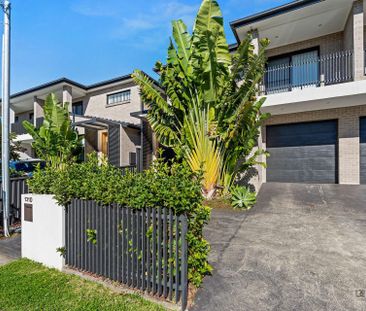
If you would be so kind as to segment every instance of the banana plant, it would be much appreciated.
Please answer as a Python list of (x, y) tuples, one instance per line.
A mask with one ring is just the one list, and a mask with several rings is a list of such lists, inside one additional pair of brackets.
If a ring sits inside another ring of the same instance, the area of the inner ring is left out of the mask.
[(36, 128), (33, 124), (27, 121), (23, 121), (23, 125), (26, 130), (33, 138), (32, 146), (35, 150), (37, 155), (45, 160), (48, 166), (56, 169), (61, 168), (61, 169), (68, 163), (74, 160), (81, 150), (81, 137), (79, 137), (77, 131), (72, 128), (69, 112), (68, 103), (63, 104), (58, 102), (55, 94), (50, 94), (46, 99), (43, 109), (44, 111), (44, 120), (40, 128)]
[(268, 115), (260, 113), (265, 99), (257, 100), (256, 96), (259, 84), (262, 80), (266, 61), (264, 51), (268, 44), (268, 40), (260, 40), (259, 53), (255, 53), (250, 34), (239, 46), (236, 53), (230, 54), (224, 31), (222, 12), (216, 0), (203, 0), (195, 21), (192, 34), (188, 32), (187, 27), (182, 20), (172, 21), (172, 33), (165, 63), (157, 62), (155, 67), (160, 74), (160, 81), (164, 93), (160, 92), (149, 78), (141, 70), (135, 70), (133, 78), (140, 87), (143, 100), (150, 107), (147, 118), (159, 141), (163, 145), (171, 148), (188, 163), (193, 171), (203, 170), (203, 192), (206, 197), (211, 198), (218, 188), (228, 191), (239, 174), (256, 164), (260, 164), (256, 158), (265, 151), (258, 149), (253, 153), (259, 134), (259, 128)]

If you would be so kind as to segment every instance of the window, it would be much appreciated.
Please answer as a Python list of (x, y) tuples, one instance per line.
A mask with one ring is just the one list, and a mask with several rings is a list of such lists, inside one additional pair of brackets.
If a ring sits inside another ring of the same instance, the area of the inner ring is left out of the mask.
[(131, 91), (129, 90), (125, 90), (127, 91), (124, 91), (113, 94), (107, 96), (107, 104), (110, 105), (126, 102), (130, 101), (131, 93)]
[(132, 166), (136, 166), (137, 164), (137, 154), (133, 152), (130, 152), (129, 155), (129, 164)]
[(297, 52), (290, 55), (276, 57), (268, 60), (267, 70), (265, 79), (267, 92), (272, 93), (280, 92), (297, 88), (301, 88), (311, 86), (317, 86), (320, 80), (319, 71), (318, 48), (304, 52)]
[(72, 113), (75, 115), (83, 115), (83, 102), (81, 101), (79, 102), (73, 103), (72, 106)]

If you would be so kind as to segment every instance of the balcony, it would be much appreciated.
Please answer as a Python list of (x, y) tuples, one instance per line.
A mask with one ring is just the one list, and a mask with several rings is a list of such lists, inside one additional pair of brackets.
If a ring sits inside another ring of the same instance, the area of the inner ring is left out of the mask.
[(314, 87), (319, 87), (352, 81), (353, 81), (353, 55), (352, 51), (341, 51), (328, 54), (318, 57), (310, 57), (298, 58), (294, 61), (290, 62), (285, 62), (281, 64), (275, 65), (272, 64), (266, 69), (263, 81), (260, 85), (260, 95), (267, 95), (285, 92), (290, 92), (294, 90), (299, 90)]
[[(16, 123), (12, 123), (11, 126), (11, 132), (12, 132), (18, 135), (26, 134), (27, 133), (23, 126), (22, 122), (18, 122)], [(39, 128), (43, 123), (44, 118), (42, 117), (38, 117), (40, 118), (36, 118), (36, 127)]]

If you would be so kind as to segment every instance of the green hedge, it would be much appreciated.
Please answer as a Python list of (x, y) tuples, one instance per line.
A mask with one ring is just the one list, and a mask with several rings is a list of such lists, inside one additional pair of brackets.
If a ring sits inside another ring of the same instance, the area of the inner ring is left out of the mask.
[(154, 162), (150, 169), (136, 174), (128, 172), (124, 176), (121, 170), (106, 163), (100, 165), (95, 154), (82, 164), (73, 163), (61, 170), (54, 170), (50, 168), (36, 171), (33, 178), (29, 180), (29, 185), (32, 192), (39, 194), (54, 194), (56, 199), (60, 204), (65, 205), (73, 198), (92, 200), (105, 204), (116, 203), (136, 209), (142, 209), (148, 207), (163, 207), (174, 210), (176, 214), (186, 214), (188, 218), (188, 232), (187, 236), (188, 248), (188, 280), (197, 287), (201, 284), (204, 275), (208, 274), (212, 269), (207, 260), (210, 247), (208, 243), (203, 237), (202, 231), (210, 216), (210, 209), (202, 204), (203, 200), (201, 189), (201, 176), (192, 172), (187, 165), (178, 163), (165, 163), (160, 159)]

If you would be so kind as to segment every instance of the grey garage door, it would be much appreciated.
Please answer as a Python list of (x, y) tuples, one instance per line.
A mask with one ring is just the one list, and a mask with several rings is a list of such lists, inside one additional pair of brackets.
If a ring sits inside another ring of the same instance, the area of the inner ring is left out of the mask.
[(366, 117), (364, 117), (360, 119), (360, 180), (361, 184), (366, 184)]
[(337, 171), (337, 120), (328, 121), (301, 123), (281, 125), (267, 126), (266, 138), (267, 150), (271, 156), (267, 160), (267, 182), (274, 182), (325, 183), (337, 183), (338, 172)]

